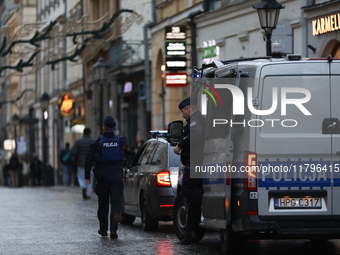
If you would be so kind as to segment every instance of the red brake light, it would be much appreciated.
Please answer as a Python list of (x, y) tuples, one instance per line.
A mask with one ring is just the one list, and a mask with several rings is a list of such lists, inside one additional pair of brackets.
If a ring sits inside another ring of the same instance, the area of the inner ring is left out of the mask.
[(171, 174), (167, 171), (163, 171), (157, 174), (157, 185), (162, 186), (171, 186), (170, 175)]
[(245, 152), (244, 157), (244, 186), (245, 190), (256, 190), (257, 188), (257, 154), (252, 152)]

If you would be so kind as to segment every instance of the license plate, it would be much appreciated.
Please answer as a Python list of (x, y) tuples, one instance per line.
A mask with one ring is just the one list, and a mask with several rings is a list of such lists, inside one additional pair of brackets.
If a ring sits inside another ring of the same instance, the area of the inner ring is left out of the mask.
[(307, 198), (275, 198), (275, 209), (287, 209), (287, 208), (291, 209), (300, 208), (306, 208), (321, 209), (321, 198), (317, 197), (312, 197), (314, 198), (309, 197)]

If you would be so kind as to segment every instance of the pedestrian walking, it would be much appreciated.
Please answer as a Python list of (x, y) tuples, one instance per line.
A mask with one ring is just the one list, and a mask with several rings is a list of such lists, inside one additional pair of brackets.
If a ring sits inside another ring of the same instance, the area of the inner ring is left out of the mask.
[(64, 181), (67, 186), (71, 186), (70, 185), (72, 182), (72, 174), (73, 170), (72, 168), (71, 151), (69, 142), (66, 142), (65, 147), (65, 148), (61, 150), (59, 157), (60, 160), (63, 166)]
[[(94, 141), (90, 137), (91, 132), (90, 128), (85, 128), (83, 132), (83, 137), (77, 140), (72, 148), (71, 153), (72, 156), (77, 163), (77, 172), (78, 182), (82, 192), (83, 199), (89, 199), (92, 193), (92, 185), (87, 185), (85, 182), (85, 159), (88, 153), (90, 146), (90, 144)], [(91, 173), (91, 177), (93, 180), (93, 173)]]
[(97, 180), (96, 191), (98, 198), (98, 211), (97, 215), (99, 220), (99, 226), (98, 235), (107, 236), (108, 224), (109, 206), (111, 201), (110, 226), (110, 237), (113, 239), (118, 238), (117, 232), (118, 224), (121, 214), (121, 198), (124, 187), (123, 182), (122, 170), (123, 170), (124, 155), (123, 151), (127, 144), (126, 137), (115, 135), (114, 132), (116, 124), (112, 116), (106, 116), (103, 122), (103, 135), (99, 136), (95, 142), (91, 144), (90, 149), (86, 157), (85, 172), (86, 183), (90, 185), (91, 179), (90, 174), (93, 162), (94, 160), (96, 164), (93, 171)]
[(42, 161), (39, 160), (38, 155), (37, 153), (33, 153), (33, 157), (31, 162), (30, 165), (30, 171), (29, 173), (31, 181), (31, 186), (40, 186), (41, 184), (42, 177), (43, 165)]
[(9, 165), (11, 178), (12, 182), (12, 186), (14, 187), (18, 187), (19, 185), (19, 172), (22, 165), (20, 164), (19, 159), (16, 152), (14, 152), (11, 157), (10, 160)]
[[(181, 154), (181, 160), (185, 167), (183, 172), (182, 187), (182, 192), (187, 204), (188, 213), (186, 227), (186, 233), (185, 237), (181, 242), (182, 245), (187, 245), (198, 241), (198, 237), (196, 233), (198, 230), (201, 217), (201, 208), (203, 192), (202, 179), (194, 178), (190, 178), (190, 166), (197, 165), (202, 165), (202, 157), (204, 138), (205, 119), (197, 109), (197, 98), (185, 98), (179, 105), (179, 108), (182, 112), (183, 118), (187, 121), (186, 125), (183, 129), (183, 138), (174, 149), (175, 154)], [(190, 143), (192, 143), (192, 148), (190, 148)]]
[(12, 185), (10, 171), (10, 166), (7, 160), (6, 163), (3, 168), (3, 174), (4, 182), (4, 186), (6, 186), (11, 187)]

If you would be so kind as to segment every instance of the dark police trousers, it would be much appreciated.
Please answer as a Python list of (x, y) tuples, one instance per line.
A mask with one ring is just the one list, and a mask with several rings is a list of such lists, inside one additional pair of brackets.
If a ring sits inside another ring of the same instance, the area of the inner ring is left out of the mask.
[(201, 210), (202, 198), (203, 194), (202, 179), (190, 179), (190, 167), (186, 165), (183, 172), (182, 187), (182, 194), (186, 200), (188, 212), (188, 217), (187, 221), (186, 228), (187, 233), (195, 231), (199, 228), (199, 224), (201, 219)]
[(102, 176), (97, 180), (96, 190), (95, 191), (98, 197), (98, 203), (99, 205), (97, 214), (99, 221), (101, 230), (106, 232), (108, 228), (108, 221), (109, 205), (111, 201), (110, 227), (110, 232), (115, 233), (118, 228), (118, 223), (120, 219), (121, 213), (121, 198), (124, 187), (123, 182), (122, 174), (121, 170), (107, 170), (102, 172)]

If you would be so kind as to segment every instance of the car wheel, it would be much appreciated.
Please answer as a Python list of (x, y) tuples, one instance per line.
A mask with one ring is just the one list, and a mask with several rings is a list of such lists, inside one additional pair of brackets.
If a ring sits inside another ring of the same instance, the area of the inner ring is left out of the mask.
[(136, 217), (134, 216), (128, 215), (124, 213), (124, 212), (123, 210), (121, 215), (120, 222), (122, 224), (132, 224), (134, 222)]
[(183, 240), (185, 236), (185, 229), (187, 218), (185, 202), (184, 203), (184, 198), (181, 192), (177, 195), (177, 196), (175, 200), (173, 214), (173, 224), (177, 238), (180, 240)]
[[(177, 196), (175, 200), (174, 206), (173, 217), (173, 224), (177, 238), (180, 240), (183, 240), (185, 236), (185, 229), (187, 218), (186, 207), (182, 193), (180, 192)], [(205, 233), (205, 229), (201, 228), (200, 228), (196, 231), (197, 239), (194, 241), (199, 242), (203, 238)]]
[(238, 234), (233, 231), (230, 225), (226, 229), (222, 229), (220, 232), (220, 238), (221, 244), (222, 254), (228, 255), (233, 254), (244, 254), (246, 246), (247, 241), (244, 237)]
[(143, 199), (142, 210), (142, 226), (144, 231), (156, 231), (158, 228), (158, 224), (159, 224), (158, 220), (154, 219), (152, 219), (151, 214), (150, 216), (147, 206), (146, 201), (147, 200)]

